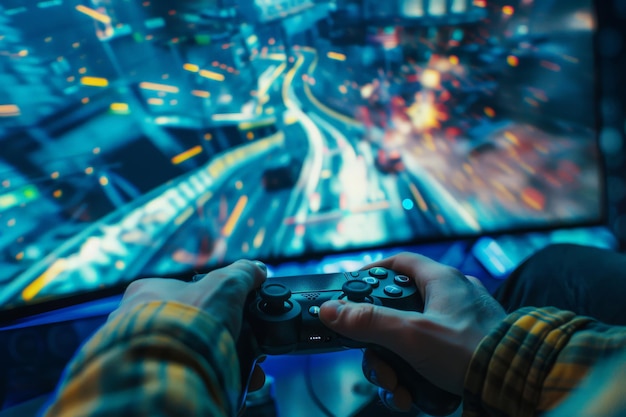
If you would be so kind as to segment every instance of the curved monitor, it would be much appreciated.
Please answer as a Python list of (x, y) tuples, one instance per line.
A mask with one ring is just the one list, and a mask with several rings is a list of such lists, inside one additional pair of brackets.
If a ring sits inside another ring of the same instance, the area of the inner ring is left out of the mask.
[(179, 276), (213, 268), (243, 257), (275, 262), (350, 250), (597, 223), (603, 219), (602, 168), (597, 144), (594, 48), (594, 12), (591, 0), (528, 1), (524, 0), (269, 1), (203, 0), (182, 2), (102, 0), (3, 0), (0, 9), (0, 259), (0, 311), (118, 286), (143, 276)]

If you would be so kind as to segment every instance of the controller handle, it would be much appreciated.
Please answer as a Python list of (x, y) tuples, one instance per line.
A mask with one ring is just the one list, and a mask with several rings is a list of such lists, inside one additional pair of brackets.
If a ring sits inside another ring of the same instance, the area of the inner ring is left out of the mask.
[(427, 414), (434, 416), (448, 416), (458, 409), (461, 403), (461, 397), (444, 390), (434, 385), (420, 374), (406, 361), (396, 354), (387, 349), (377, 346), (369, 346), (377, 355), (392, 367), (396, 373), (399, 384), (405, 386), (411, 395), (413, 403), (418, 409)]
[[(412, 401), (417, 408), (422, 411), (433, 416), (446, 416), (452, 414), (459, 406), (461, 402), (461, 397), (448, 392), (434, 385), (417, 372), (416, 372), (412, 366), (398, 355), (387, 349), (375, 345), (369, 347), (393, 368), (397, 375), (399, 383), (407, 388), (412, 397)], [(372, 286), (368, 283), (361, 280), (350, 280), (343, 284), (342, 291), (348, 299), (353, 302), (366, 302), (373, 290)], [(354, 342), (349, 341), (344, 339), (344, 346), (353, 347)]]

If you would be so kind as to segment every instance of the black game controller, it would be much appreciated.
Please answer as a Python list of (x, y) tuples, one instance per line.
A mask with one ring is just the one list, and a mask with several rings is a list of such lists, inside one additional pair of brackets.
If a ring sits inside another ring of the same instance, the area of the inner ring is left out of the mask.
[(318, 317), (321, 304), (331, 299), (344, 299), (354, 302), (365, 302), (406, 311), (423, 311), (423, 302), (415, 284), (411, 278), (380, 267), (355, 272), (269, 278), (261, 288), (250, 295), (244, 313), (244, 325), (237, 345), (242, 377), (242, 406), (245, 398), (250, 377), (257, 359), (265, 355), (300, 354), (309, 354), (338, 351), (350, 348), (372, 348), (394, 368), (402, 385), (408, 388), (416, 407), (423, 412), (436, 416), (444, 416), (452, 413), (460, 406), (461, 398), (435, 386), (419, 374), (404, 360), (389, 350), (348, 339), (332, 331), (322, 324)]

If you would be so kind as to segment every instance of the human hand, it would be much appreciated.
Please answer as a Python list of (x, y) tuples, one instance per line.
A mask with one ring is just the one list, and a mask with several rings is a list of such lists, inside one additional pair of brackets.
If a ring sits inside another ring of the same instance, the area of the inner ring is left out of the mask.
[[(259, 261), (240, 260), (226, 267), (210, 272), (195, 282), (185, 282), (173, 279), (153, 278), (147, 278), (134, 281), (127, 287), (119, 307), (109, 317), (109, 321), (113, 317), (129, 311), (142, 304), (153, 301), (172, 301), (196, 307), (208, 313), (231, 333), (232, 337), (236, 342), (241, 332), (244, 306), (247, 295), (265, 281), (267, 273), (265, 265)], [(263, 386), (266, 377), (258, 365), (254, 370), (250, 383), (249, 390), (253, 391)]]
[[(423, 313), (397, 310), (365, 303), (353, 303), (340, 300), (326, 302), (321, 307), (319, 318), (327, 327), (351, 339), (384, 347), (397, 354), (409, 363), (420, 374), (438, 387), (457, 395), (462, 395), (465, 376), (472, 356), (479, 343), (505, 316), (505, 312), (476, 278), (467, 277), (457, 270), (420, 255), (411, 253), (403, 253), (365, 267), (381, 266), (413, 278), (424, 301)], [(373, 383), (387, 391), (385, 402), (399, 410), (409, 410), (413, 402), (407, 388), (399, 385), (396, 372), (371, 350), (366, 350), (363, 362), (364, 375)]]

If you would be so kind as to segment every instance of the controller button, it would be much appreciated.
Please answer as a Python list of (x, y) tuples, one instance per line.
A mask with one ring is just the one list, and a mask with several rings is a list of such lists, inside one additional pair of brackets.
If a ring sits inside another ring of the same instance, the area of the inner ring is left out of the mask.
[(358, 278), (360, 274), (360, 272), (358, 271), (354, 271), (350, 272), (350, 275), (353, 277)]
[(389, 296), (394, 297), (399, 297), (401, 296), (403, 292), (401, 288), (395, 285), (389, 285), (384, 288), (384, 293)]
[(411, 280), (408, 276), (404, 275), (396, 275), (394, 278), (394, 283), (400, 286), (409, 286), (411, 282)]
[(371, 277), (366, 277), (362, 279), (365, 282), (371, 285), (372, 287), (377, 288), (379, 285), (379, 281), (377, 278)]
[(319, 316), (320, 308), (319, 306), (311, 306), (308, 311), (310, 315), (314, 317), (318, 317)]
[(370, 284), (361, 280), (352, 280), (345, 282), (342, 286), (342, 291), (347, 297), (349, 301), (358, 302), (364, 302), (368, 296), (372, 293), (373, 289)]
[(369, 274), (374, 277), (379, 278), (386, 278), (388, 274), (387, 270), (381, 267), (374, 267), (369, 270)]
[(260, 304), (261, 309), (267, 313), (272, 314), (281, 314), (290, 310), (292, 305), (287, 302), (291, 296), (291, 291), (284, 285), (277, 283), (270, 283), (262, 286), (259, 291), (259, 294), (262, 300)]

